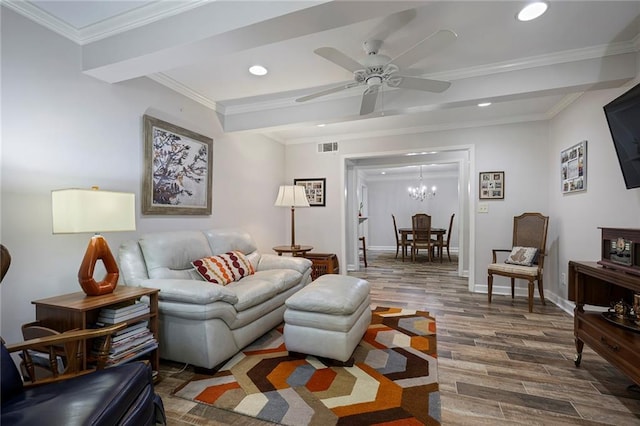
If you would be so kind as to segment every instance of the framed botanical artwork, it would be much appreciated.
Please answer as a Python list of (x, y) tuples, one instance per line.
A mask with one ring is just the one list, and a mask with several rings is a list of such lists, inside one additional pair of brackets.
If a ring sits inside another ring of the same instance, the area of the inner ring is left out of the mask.
[(561, 190), (563, 194), (586, 190), (586, 179), (587, 141), (585, 140), (562, 151), (561, 152)]
[(213, 139), (150, 116), (144, 114), (144, 172), (142, 194), (142, 214), (153, 215), (211, 215), (212, 209)]
[(488, 172), (479, 172), (479, 199), (504, 199), (505, 189), (504, 171), (492, 171)]
[(294, 179), (294, 185), (299, 185), (305, 187), (305, 190), (310, 207), (322, 207), (326, 206), (325, 192), (326, 178), (302, 178), (300, 179)]

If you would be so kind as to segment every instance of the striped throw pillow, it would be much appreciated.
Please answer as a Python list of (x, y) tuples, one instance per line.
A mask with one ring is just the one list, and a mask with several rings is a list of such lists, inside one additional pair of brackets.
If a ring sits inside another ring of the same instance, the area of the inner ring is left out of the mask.
[(226, 285), (232, 282), (237, 281), (246, 276), (254, 274), (255, 271), (251, 263), (243, 253), (238, 251), (231, 251), (226, 253), (214, 256), (207, 257), (193, 261), (192, 264), (198, 273), (207, 281), (218, 284)]

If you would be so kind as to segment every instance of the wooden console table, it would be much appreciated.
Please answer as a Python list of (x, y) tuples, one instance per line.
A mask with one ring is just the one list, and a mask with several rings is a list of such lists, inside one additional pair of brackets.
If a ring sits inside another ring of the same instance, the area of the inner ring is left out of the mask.
[(608, 307), (622, 299), (628, 303), (632, 303), (634, 293), (640, 293), (640, 276), (604, 267), (595, 262), (587, 262), (569, 261), (569, 300), (576, 302), (574, 321), (574, 330), (576, 350), (575, 361), (576, 366), (580, 365), (584, 342), (588, 345), (597, 353), (632, 379), (636, 384), (640, 384), (640, 332), (615, 324), (604, 318), (600, 312), (589, 312), (584, 310), (584, 305), (604, 306)]

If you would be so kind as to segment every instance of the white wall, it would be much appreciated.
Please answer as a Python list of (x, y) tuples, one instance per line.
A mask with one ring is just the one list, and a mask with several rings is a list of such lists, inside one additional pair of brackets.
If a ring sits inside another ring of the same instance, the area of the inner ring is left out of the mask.
[[(2, 74), (1, 241), (12, 253), (12, 265), (0, 288), (0, 333), (7, 342), (21, 341), (20, 325), (36, 318), (32, 300), (78, 291), (77, 271), (91, 235), (51, 235), (50, 191), (54, 189), (97, 185), (104, 189), (135, 192), (137, 200), (137, 232), (105, 234), (114, 255), (122, 241), (153, 231), (226, 227), (240, 227), (252, 233), (261, 251), (271, 252), (271, 247), (285, 241), (288, 211), (273, 206), (278, 186), (284, 183), (284, 146), (258, 135), (225, 136), (214, 112), (144, 77), (112, 86), (82, 74), (80, 48), (71, 42), (2, 7)], [(214, 138), (213, 214), (209, 216), (141, 216), (139, 203), (143, 172), (143, 139), (142, 116), (146, 113)]]
[[(489, 200), (489, 214), (475, 214), (475, 245), (472, 249), (475, 254), (475, 270), (470, 272), (474, 285), (479, 291), (486, 290), (486, 266), (491, 262), (491, 248), (511, 247), (513, 217), (526, 211), (536, 211), (548, 214), (548, 194), (550, 166), (548, 162), (548, 124), (544, 122), (530, 122), (517, 124), (493, 126), (393, 136), (375, 137), (340, 141), (339, 153), (321, 154), (316, 152), (316, 144), (291, 145), (286, 147), (287, 175), (291, 180), (302, 175), (327, 178), (327, 208), (315, 208), (296, 217), (296, 233), (297, 239), (325, 251), (337, 253), (343, 259), (340, 244), (340, 219), (344, 213), (340, 208), (340, 201), (346, 197), (340, 187), (339, 165), (344, 158), (360, 155), (364, 157), (377, 153), (381, 154), (403, 150), (433, 150), (437, 148), (475, 146), (475, 156), (472, 160), (470, 193), (472, 210), (475, 212), (478, 201), (478, 171), (505, 171), (505, 200)], [(507, 282), (496, 279), (494, 291), (506, 291)]]
[[(561, 274), (568, 274), (568, 260), (600, 260), (601, 231), (597, 227), (640, 228), (640, 188), (627, 190), (621, 172), (603, 110), (604, 106), (627, 90), (640, 82), (640, 78), (620, 89), (601, 90), (585, 93), (571, 105), (552, 120), (550, 124), (550, 148), (547, 161), (551, 166), (549, 186), (550, 214), (552, 218), (548, 236), (548, 245), (553, 248), (552, 255), (545, 264), (550, 279), (545, 283), (545, 287), (563, 299), (567, 298), (567, 285), (560, 285)], [(560, 188), (560, 152), (583, 140), (587, 140), (587, 190), (569, 194), (562, 194)], [(558, 302), (568, 307), (565, 299)]]
[[(430, 177), (425, 175), (424, 182), (429, 188), (434, 185), (438, 188), (436, 197), (422, 201), (414, 200), (409, 197), (407, 187), (417, 185), (417, 176), (413, 179), (398, 180), (394, 179), (386, 181), (376, 180), (369, 180), (368, 185), (369, 202), (368, 221), (368, 235), (367, 242), (369, 247), (374, 248), (395, 250), (396, 243), (391, 215), (395, 214), (398, 228), (411, 228), (411, 215), (418, 213), (426, 213), (432, 216), (432, 227), (448, 228), (451, 214), (455, 213), (456, 217), (460, 217), (458, 210), (458, 177)], [(451, 248), (458, 249), (458, 230), (454, 220)]]

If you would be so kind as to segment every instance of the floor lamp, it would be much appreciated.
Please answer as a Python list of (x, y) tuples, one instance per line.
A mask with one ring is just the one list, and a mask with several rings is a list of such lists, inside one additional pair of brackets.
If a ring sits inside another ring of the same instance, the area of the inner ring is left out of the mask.
[(295, 207), (310, 207), (305, 191), (305, 187), (298, 185), (282, 185), (279, 189), (278, 195), (274, 205), (281, 207), (291, 207), (291, 249), (297, 249), (301, 247), (295, 244)]
[[(127, 231), (135, 231), (135, 194), (109, 191), (100, 191), (96, 186), (91, 189), (68, 189), (52, 191), (52, 207), (53, 233), (95, 233), (90, 241), (78, 272), (79, 282), (84, 292), (90, 296), (94, 296), (111, 293), (115, 290), (119, 276), (119, 271), (115, 260), (105, 239), (99, 233), (104, 232)], [(95, 266), (98, 260), (102, 260), (105, 268), (106, 274), (102, 281), (97, 281), (93, 278)]]

